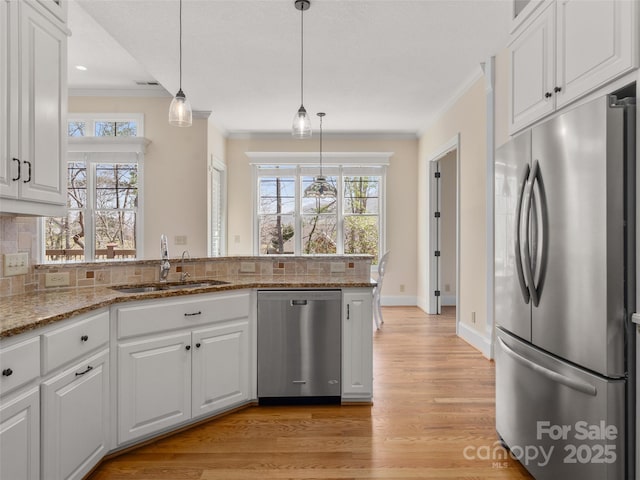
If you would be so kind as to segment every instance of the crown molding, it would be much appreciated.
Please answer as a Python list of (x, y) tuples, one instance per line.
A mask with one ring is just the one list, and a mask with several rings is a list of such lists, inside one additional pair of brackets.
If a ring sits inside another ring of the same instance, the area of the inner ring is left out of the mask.
[[(323, 138), (327, 139), (356, 140), (416, 140), (419, 138), (417, 132), (413, 131), (400, 131), (396, 132), (390, 131), (350, 131), (332, 132), (323, 131)], [(264, 131), (260, 132), (240, 131), (230, 131), (226, 134), (228, 139), (237, 140), (290, 140), (298, 142), (300, 140), (293, 138), (290, 131)]]
[(171, 97), (172, 95), (165, 89), (159, 85), (157, 86), (151, 86), (124, 88), (76, 88), (72, 87), (68, 89), (68, 95), (74, 97)]

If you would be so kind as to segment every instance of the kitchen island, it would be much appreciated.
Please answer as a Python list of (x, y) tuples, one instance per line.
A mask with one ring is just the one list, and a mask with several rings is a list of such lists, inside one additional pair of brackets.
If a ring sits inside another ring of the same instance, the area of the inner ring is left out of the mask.
[[(205, 259), (193, 261), (170, 273), (169, 283), (181, 288), (126, 292), (113, 288), (158, 282), (148, 276), (156, 274), (157, 262), (148, 262), (77, 266), (70, 276), (77, 286), (44, 289), (3, 298), (0, 308), (0, 361), (4, 373), (0, 379), (0, 423), (3, 470), (25, 478), (82, 478), (107, 455), (256, 403), (257, 401), (257, 291), (264, 289), (332, 290), (341, 292), (341, 403), (372, 403), (372, 344), (371, 283), (368, 273), (370, 258), (333, 258), (304, 264), (298, 259), (259, 259), (244, 257), (235, 261)], [(70, 266), (38, 267), (42, 276), (53, 270), (57, 274)], [(81, 286), (89, 278), (110, 284)], [(187, 282), (178, 281), (184, 270), (191, 271)], [(124, 270), (140, 277), (134, 279), (117, 270)]]

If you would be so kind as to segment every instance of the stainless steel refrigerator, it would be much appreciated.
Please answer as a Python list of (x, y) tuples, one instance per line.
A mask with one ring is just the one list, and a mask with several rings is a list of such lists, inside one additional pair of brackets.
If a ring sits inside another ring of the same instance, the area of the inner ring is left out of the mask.
[(496, 428), (502, 442), (536, 479), (634, 479), (635, 340), (631, 319), (635, 306), (635, 99), (606, 96), (577, 107), (519, 135), (495, 151), (495, 300)]

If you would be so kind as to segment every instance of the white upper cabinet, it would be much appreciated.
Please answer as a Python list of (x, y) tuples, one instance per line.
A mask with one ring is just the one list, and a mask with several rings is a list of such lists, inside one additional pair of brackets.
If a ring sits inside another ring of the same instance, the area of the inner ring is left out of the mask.
[(621, 0), (588, 1), (580, 0), (554, 0), (546, 3), (515, 30), (509, 47), (510, 57), (510, 133), (515, 133), (547, 115), (630, 71), (638, 66), (638, 6), (636, 2)]
[(59, 215), (65, 213), (66, 193), (66, 174), (65, 161), (66, 139), (67, 87), (66, 73), (67, 63), (67, 32), (62, 22), (44, 5), (63, 10), (63, 3), (22, 0), (18, 2), (2, 2), (0, 9), (0, 32), (3, 36), (0, 49), (0, 64), (1, 68), (0, 89), (3, 118), (0, 122), (0, 138), (2, 142), (0, 155), (0, 212), (33, 215)]

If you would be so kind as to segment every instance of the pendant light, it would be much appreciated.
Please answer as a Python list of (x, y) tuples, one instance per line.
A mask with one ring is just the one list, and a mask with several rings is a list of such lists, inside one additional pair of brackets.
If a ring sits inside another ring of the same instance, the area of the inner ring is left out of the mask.
[(295, 8), (301, 12), (301, 96), (301, 103), (300, 107), (294, 116), (293, 122), (292, 135), (297, 138), (302, 139), (311, 137), (312, 133), (310, 118), (303, 104), (303, 99), (304, 85), (303, 81), (304, 77), (304, 24), (303, 19), (304, 11), (310, 8), (310, 0), (295, 0)]
[(323, 133), (322, 126), (323, 118), (326, 114), (321, 112), (316, 114), (320, 119), (320, 147), (319, 151), (320, 167), (320, 174), (314, 177), (314, 182), (304, 190), (304, 196), (314, 198), (333, 198), (337, 197), (337, 190), (327, 179), (323, 174), (322, 167), (322, 143)]
[(169, 124), (173, 126), (184, 127), (188, 127), (192, 125), (192, 113), (191, 106), (182, 89), (182, 0), (180, 0), (179, 15), (179, 90), (173, 99), (170, 106), (169, 113)]

